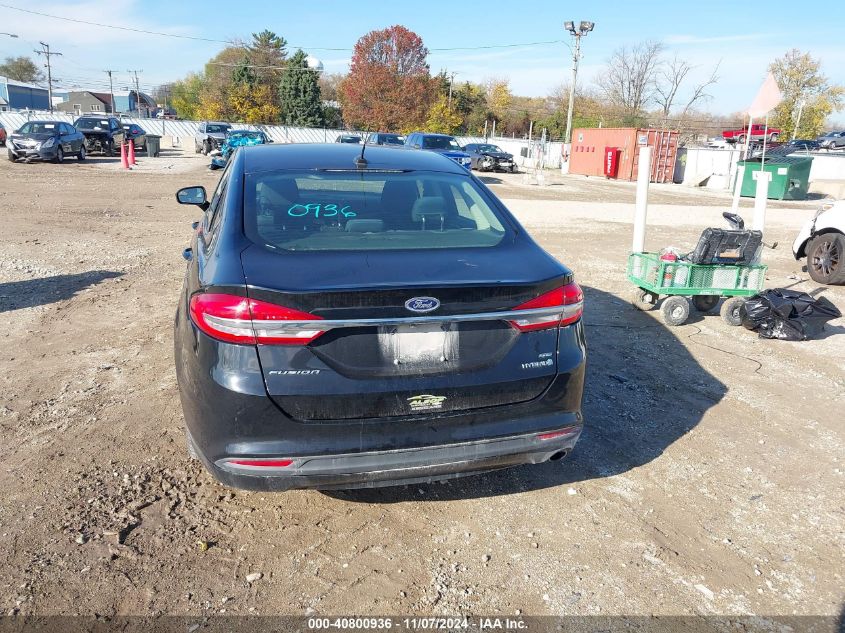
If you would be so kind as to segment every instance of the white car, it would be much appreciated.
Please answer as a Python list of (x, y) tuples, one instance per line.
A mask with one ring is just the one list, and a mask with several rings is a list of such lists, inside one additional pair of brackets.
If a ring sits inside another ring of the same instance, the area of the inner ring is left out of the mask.
[(807, 272), (814, 281), (825, 284), (845, 284), (845, 199), (823, 205), (812, 219), (803, 226), (793, 244), (792, 250), (796, 260), (807, 257)]

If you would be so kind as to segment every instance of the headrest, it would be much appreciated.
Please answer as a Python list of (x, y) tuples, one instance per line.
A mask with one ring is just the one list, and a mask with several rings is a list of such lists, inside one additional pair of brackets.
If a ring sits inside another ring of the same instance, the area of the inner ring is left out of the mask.
[(437, 216), (442, 218), (445, 214), (445, 201), (443, 197), (430, 196), (417, 199), (414, 203), (412, 209), (412, 217), (414, 221), (422, 221), (424, 216)]

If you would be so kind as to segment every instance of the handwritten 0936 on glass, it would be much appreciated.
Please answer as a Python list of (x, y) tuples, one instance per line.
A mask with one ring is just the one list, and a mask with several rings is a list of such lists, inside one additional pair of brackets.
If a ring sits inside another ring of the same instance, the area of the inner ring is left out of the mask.
[(292, 217), (303, 217), (311, 215), (314, 217), (327, 217), (342, 216), (347, 218), (356, 217), (357, 213), (351, 210), (349, 205), (343, 206), (339, 206), (335, 204), (321, 204), (317, 203), (299, 204), (290, 205), (287, 214)]

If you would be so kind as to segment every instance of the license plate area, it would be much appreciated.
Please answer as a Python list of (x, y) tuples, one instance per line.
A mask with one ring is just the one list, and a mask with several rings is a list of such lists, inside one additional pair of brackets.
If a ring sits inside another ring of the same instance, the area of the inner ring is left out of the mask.
[(380, 352), (385, 362), (404, 369), (420, 369), (430, 370), (438, 368), (446, 369), (450, 364), (454, 365), (459, 359), (459, 333), (452, 323), (439, 323), (435, 324), (404, 325), (379, 327), (378, 335)]

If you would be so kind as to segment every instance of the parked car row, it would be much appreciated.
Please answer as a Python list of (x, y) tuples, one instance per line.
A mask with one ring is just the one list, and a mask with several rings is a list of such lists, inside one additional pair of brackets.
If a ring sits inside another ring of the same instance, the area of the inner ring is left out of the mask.
[[(517, 166), (512, 154), (505, 152), (496, 145), (485, 143), (474, 143), (463, 146), (452, 136), (444, 134), (414, 132), (406, 136), (396, 134), (379, 132), (368, 135), (364, 141), (368, 145), (397, 146), (413, 149), (432, 151), (447, 156), (468, 170), (491, 171), (501, 170), (516, 172)], [(335, 139), (336, 143), (360, 144), (363, 140), (361, 136), (352, 134), (341, 134)]]
[(121, 123), (115, 116), (82, 115), (72, 124), (59, 121), (29, 121), (13, 132), (7, 134), (5, 129), (1, 126), (0, 140), (5, 142), (9, 160), (15, 162), (19, 160), (32, 161), (48, 161), (60, 163), (67, 157), (73, 156), (82, 162), (88, 153), (98, 152), (108, 156), (115, 156), (121, 144), (131, 141), (136, 149), (147, 150), (147, 133), (135, 123)]

